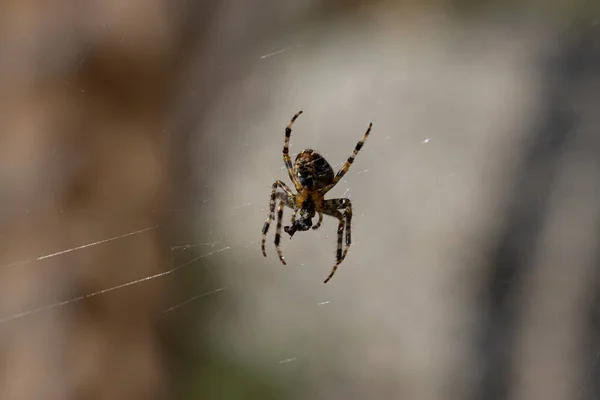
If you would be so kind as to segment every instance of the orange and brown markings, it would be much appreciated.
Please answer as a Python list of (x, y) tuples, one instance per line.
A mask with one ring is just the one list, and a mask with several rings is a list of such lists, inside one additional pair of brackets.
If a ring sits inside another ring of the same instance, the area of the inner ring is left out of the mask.
[(323, 188), (332, 183), (334, 178), (334, 171), (328, 162), (318, 153), (311, 149), (307, 149), (298, 154), (294, 163), (294, 172), (299, 182), (302, 187), (302, 191), (307, 190), (309, 192)]
[(321, 210), (324, 205), (324, 195), (317, 191), (312, 191), (305, 188), (295, 196), (295, 201), (296, 207), (301, 208), (305, 205), (307, 200), (311, 200), (317, 210)]

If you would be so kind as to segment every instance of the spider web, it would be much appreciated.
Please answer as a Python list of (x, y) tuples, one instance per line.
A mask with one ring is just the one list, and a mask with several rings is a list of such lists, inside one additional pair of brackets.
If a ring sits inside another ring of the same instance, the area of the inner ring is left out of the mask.
[[(201, 259), (222, 252), (231, 248), (228, 246), (194, 257), (190, 260), (180, 264), (169, 270), (118, 285), (79, 296), (62, 301), (31, 309), (9, 316), (0, 319), (0, 324), (26, 317), (42, 312), (88, 299), (92, 297), (105, 294), (117, 290), (169, 275)], [(102, 244), (140, 234), (159, 228), (159, 225), (143, 229), (117, 236), (78, 246), (64, 250), (49, 254), (41, 255), (34, 259), (20, 261), (13, 263), (0, 266), (1, 269), (25, 265), (51, 258), (56, 257), (75, 251), (81, 251), (93, 246), (103, 245)], [(224, 290), (227, 287), (223, 287), (204, 293), (196, 295), (163, 311), (158, 315), (162, 315), (175, 310), (186, 305), (195, 300)], [(192, 244), (181, 246), (172, 246), (172, 250), (181, 249), (187, 249), (198, 246), (214, 247), (215, 244), (206, 243), (194, 245)]]

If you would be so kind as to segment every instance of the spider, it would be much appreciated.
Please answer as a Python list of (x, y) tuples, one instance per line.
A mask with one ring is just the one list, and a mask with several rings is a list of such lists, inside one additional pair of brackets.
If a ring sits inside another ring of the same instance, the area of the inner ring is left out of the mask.
[[(324, 214), (338, 219), (336, 262), (331, 272), (323, 283), (327, 283), (334, 275), (338, 267), (346, 257), (351, 243), (351, 231), (352, 205), (350, 200), (346, 198), (324, 200), (324, 195), (337, 184), (349, 169), (358, 153), (363, 146), (372, 128), (371, 122), (362, 139), (356, 145), (352, 154), (336, 175), (325, 158), (313, 150), (307, 148), (298, 154), (293, 165), (289, 153), (289, 146), (293, 123), (303, 111), (299, 111), (291, 120), (285, 130), (285, 138), (283, 150), (283, 159), (290, 178), (296, 189), (296, 194), (280, 179), (273, 183), (270, 198), (270, 211), (262, 229), (262, 253), (266, 257), (265, 245), (267, 233), (271, 223), (275, 217), (276, 200), (279, 200), (276, 230), (274, 242), (278, 256), (282, 263), (286, 264), (280, 248), (281, 230), (284, 207), (287, 206), (295, 211), (291, 219), (291, 226), (284, 226), (284, 231), (292, 237), (296, 231), (306, 231), (310, 229), (318, 229), (321, 225)], [(312, 220), (318, 213), (318, 222), (312, 227)], [(342, 247), (345, 231), (345, 248)]]

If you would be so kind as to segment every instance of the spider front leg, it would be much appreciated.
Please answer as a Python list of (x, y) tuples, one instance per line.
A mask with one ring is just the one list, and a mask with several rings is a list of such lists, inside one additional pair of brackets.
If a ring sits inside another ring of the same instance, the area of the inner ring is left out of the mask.
[[(351, 243), (351, 231), (352, 209), (351, 201), (348, 199), (342, 198), (344, 199), (333, 199), (325, 201), (323, 212), (328, 215), (338, 218), (339, 222), (337, 232), (338, 236), (337, 240), (336, 263), (331, 272), (324, 282), (327, 283), (334, 275), (338, 267), (344, 260), (349, 250)], [(344, 238), (344, 230), (345, 232), (345, 248), (343, 248)], [(344, 209), (343, 213), (338, 210)]]
[(369, 135), (372, 127), (372, 123), (370, 123), (368, 128), (363, 137), (356, 145), (351, 156), (347, 160), (346, 162), (338, 172), (334, 178), (332, 183), (320, 191), (323, 195), (333, 188), (339, 181), (347, 172), (353, 163), (357, 155), (363, 146)]
[[(270, 198), (269, 208), (270, 206), (269, 214), (263, 226), (262, 231), (262, 240), (261, 247), (263, 255), (266, 257), (266, 252), (265, 248), (266, 240), (266, 236), (270, 226), (271, 221), (275, 218), (275, 212), (276, 198), (283, 202), (281, 204), (285, 204), (293, 208), (294, 202), (293, 200), (294, 196), (290, 188), (282, 181), (279, 180), (273, 183)], [(277, 192), (280, 187), (284, 192)]]

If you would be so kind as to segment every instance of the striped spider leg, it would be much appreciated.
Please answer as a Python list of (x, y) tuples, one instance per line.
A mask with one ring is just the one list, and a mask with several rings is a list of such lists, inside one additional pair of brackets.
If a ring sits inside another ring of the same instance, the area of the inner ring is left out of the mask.
[(321, 192), (323, 196), (336, 185), (345, 174), (346, 174), (353, 163), (357, 155), (362, 148), (370, 133), (372, 127), (372, 123), (370, 123), (363, 137), (356, 145), (351, 156), (347, 160), (345, 164), (342, 167), (337, 173), (333, 179), (332, 183), (325, 187)]
[(279, 180), (273, 183), (270, 197), (269, 210), (269, 214), (263, 226), (262, 233), (262, 241), (261, 246), (263, 255), (266, 257), (266, 249), (265, 251), (266, 238), (270, 225), (275, 216), (276, 199), (280, 201), (277, 214), (277, 219), (275, 239), (274, 241), (279, 258), (284, 265), (286, 264), (280, 248), (281, 231), (283, 214), (283, 210), (285, 205), (295, 210), (294, 199), (294, 195), (289, 187), (282, 181)]
[(298, 192), (302, 189), (302, 186), (298, 180), (295, 173), (291, 159), (289, 153), (289, 148), (292, 129), (293, 124), (298, 117), (304, 112), (300, 111), (294, 115), (285, 129), (285, 138), (283, 150), (283, 155), (284, 163), (288, 172), (290, 178), (296, 188)]
[[(337, 240), (336, 263), (331, 272), (324, 282), (327, 283), (334, 275), (338, 267), (344, 260), (351, 244), (351, 231), (352, 209), (352, 205), (350, 200), (346, 198), (341, 198), (339, 199), (335, 199), (325, 200), (322, 212), (327, 215), (337, 218), (339, 221), (337, 232), (338, 235)], [(345, 231), (345, 247), (343, 250), (344, 235)], [(343, 212), (339, 211), (343, 208)]]

